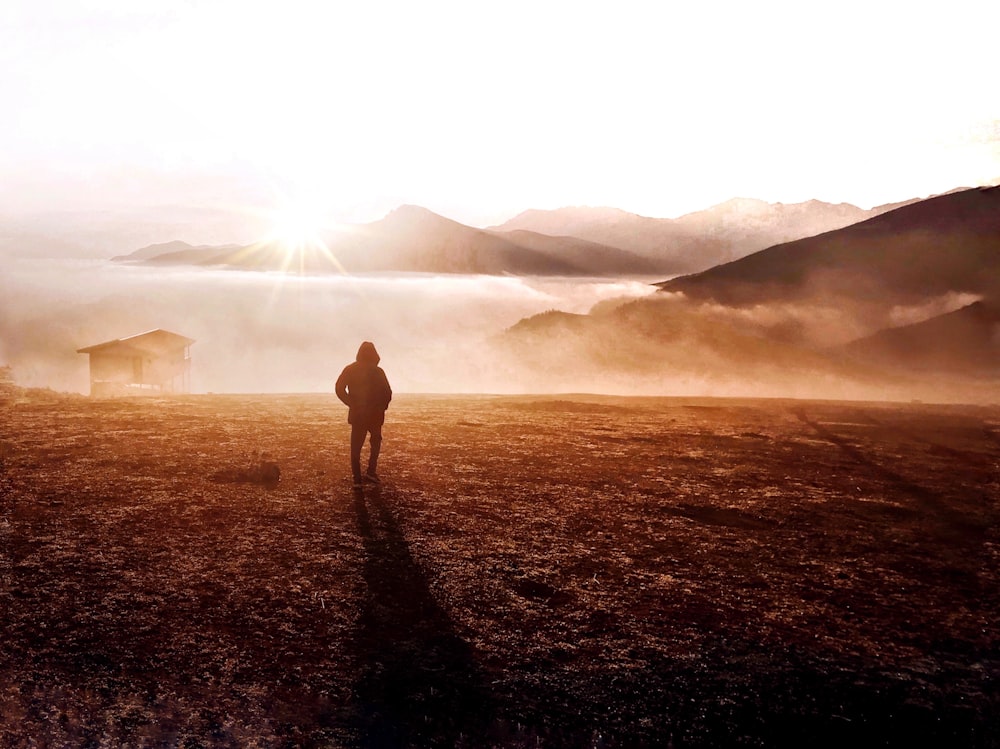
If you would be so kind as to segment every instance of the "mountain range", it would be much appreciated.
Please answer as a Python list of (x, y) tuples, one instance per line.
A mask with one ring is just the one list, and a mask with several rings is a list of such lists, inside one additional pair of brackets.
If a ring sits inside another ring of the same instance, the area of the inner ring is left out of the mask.
[(315, 243), (291, 255), (279, 240), (270, 240), (246, 246), (196, 247), (180, 242), (145, 247), (130, 254), (113, 258), (120, 262), (138, 262), (161, 265), (195, 265), (257, 270), (291, 270), (309, 273), (396, 271), (440, 273), (592, 276), (621, 275), (643, 276), (659, 273), (662, 267), (653, 261), (626, 250), (571, 237), (554, 237), (528, 231), (501, 232), (472, 228), (417, 206), (406, 205), (396, 209), (380, 220), (368, 224), (347, 226), (326, 233)]
[(610, 208), (567, 208), (550, 211), (526, 211), (502, 225), (485, 229), (472, 228), (416, 206), (401, 206), (379, 221), (324, 232), (321, 239), (326, 252), (314, 248), (291, 259), (281, 243), (271, 240), (244, 246), (192, 246), (182, 242), (153, 245), (114, 259), (118, 261), (219, 266), (243, 269), (272, 270), (292, 269), (309, 273), (383, 271), (411, 271), (441, 273), (620, 276), (672, 275), (703, 270), (781, 241), (800, 238), (860, 221), (888, 210), (890, 205), (868, 210), (847, 204), (834, 205), (817, 201), (794, 204), (768, 203), (759, 200), (737, 199), (675, 219), (649, 218)]
[[(820, 384), (837, 383), (834, 397), (882, 397), (890, 383), (896, 393), (911, 392), (899, 385), (930, 374), (946, 377), (957, 398), (970, 391), (966, 379), (995, 384), (1000, 367), (1000, 187), (982, 187), (871, 209), (814, 202), (788, 205), (738, 199), (676, 219), (649, 219), (613, 209), (565, 209), (527, 212), (498, 227), (477, 230), (415, 206), (402, 206), (375, 223), (345, 227), (324, 236), (324, 249), (294, 257), (294, 269), (310, 273), (380, 271), (587, 276), (649, 276), (665, 269), (711, 265), (656, 284), (661, 292), (634, 301), (603, 303), (586, 315), (552, 311), (523, 320), (495, 339), (496, 350), (513, 358), (511, 365), (547, 378), (565, 377), (564, 387), (615, 390), (644, 377), (653, 392), (677, 390), (679, 381), (727, 389), (734, 381), (759, 383), (767, 394), (821, 395)], [(187, 264), (245, 269), (285, 269), (291, 257), (282, 245), (274, 241), (245, 246), (193, 246), (177, 243), (147, 247), (117, 260), (157, 264)], [(941, 395), (940, 381), (921, 397)], [(734, 260), (712, 265), (712, 259), (736, 255)], [(754, 251), (755, 245), (791, 237)]]
[(773, 246), (738, 260), (658, 284), (664, 291), (682, 292), (690, 298), (709, 299), (728, 304), (757, 304), (817, 297), (906, 302), (959, 291), (995, 297), (1000, 289), (1000, 187), (985, 187), (954, 192), (909, 204), (845, 228)]
[(815, 200), (793, 204), (771, 203), (754, 199), (736, 198), (704, 210), (687, 214), (675, 219), (646, 217), (611, 208), (570, 207), (547, 211), (528, 210), (493, 229), (500, 231), (528, 230), (549, 235), (577, 237), (629, 250), (654, 261), (668, 274), (691, 273), (733, 260), (773, 245), (847, 226), (884, 213), (907, 203), (886, 205), (867, 210), (845, 203), (831, 204)]
[(263, 211), (249, 211), (232, 208), (157, 205), (147, 207), (110, 210), (56, 210), (34, 213), (12, 215), (0, 209), (0, 257), (49, 258), (82, 258), (105, 259), (112, 254), (124, 253), (149, 243), (184, 234), (198, 238), (198, 245), (206, 246), (210, 243), (245, 242), (267, 230), (267, 217)]
[(567, 387), (576, 387), (577, 380), (603, 382), (607, 388), (644, 376), (650, 392), (675, 392), (680, 389), (818, 397), (871, 397), (996, 400), (1000, 391), (1000, 187), (964, 190), (901, 206), (850, 226), (765, 249), (735, 261), (657, 284), (663, 293), (617, 305), (603, 304), (584, 316), (551, 312), (525, 319), (501, 335), (499, 346), (518, 361), (543, 373), (564, 372)]

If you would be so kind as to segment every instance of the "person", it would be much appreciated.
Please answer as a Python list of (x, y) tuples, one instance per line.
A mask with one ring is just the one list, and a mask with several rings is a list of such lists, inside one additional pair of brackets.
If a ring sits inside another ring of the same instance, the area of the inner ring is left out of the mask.
[[(377, 467), (382, 440), (382, 428), (386, 411), (391, 400), (392, 393), (386, 374), (379, 365), (380, 357), (373, 343), (365, 340), (360, 346), (354, 362), (346, 366), (336, 381), (335, 389), (337, 397), (349, 407), (348, 422), (351, 426), (350, 456), (354, 487), (361, 488), (364, 481), (376, 484), (380, 483)], [(361, 453), (365, 440), (369, 436), (370, 449), (366, 474), (361, 474)]]

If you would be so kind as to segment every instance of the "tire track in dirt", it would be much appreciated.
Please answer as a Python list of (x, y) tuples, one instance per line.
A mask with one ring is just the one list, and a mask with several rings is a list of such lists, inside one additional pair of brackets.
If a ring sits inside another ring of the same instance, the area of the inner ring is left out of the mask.
[[(911, 440), (928, 448), (931, 453), (954, 459), (971, 467), (987, 467), (993, 464), (989, 456), (984, 453), (954, 448), (939, 441), (926, 438), (911, 429), (901, 431)], [(866, 415), (862, 418), (873, 426), (880, 428), (886, 428), (887, 424)], [(981, 433), (986, 439), (995, 442), (1000, 441), (988, 428), (982, 428)]]
[(495, 712), (471, 647), (456, 632), (453, 622), (433, 598), (425, 575), (413, 557), (394, 512), (396, 496), (392, 489), (377, 487), (355, 492), (354, 503), (358, 528), (366, 552), (363, 574), (367, 589), (355, 648), (361, 664), (361, 674), (355, 690), (359, 702), (358, 729), (363, 746), (382, 747), (411, 746), (464, 746), (472, 736), (483, 736)]
[(880, 480), (890, 483), (910, 496), (921, 511), (933, 517), (937, 524), (937, 533), (942, 540), (957, 545), (967, 545), (969, 541), (983, 542), (989, 524), (968, 517), (964, 514), (949, 507), (949, 503), (937, 492), (915, 483), (898, 473), (873, 460), (850, 442), (808, 416), (803, 408), (789, 409), (800, 421), (810, 427), (818, 436), (836, 446), (857, 463), (861, 464)]

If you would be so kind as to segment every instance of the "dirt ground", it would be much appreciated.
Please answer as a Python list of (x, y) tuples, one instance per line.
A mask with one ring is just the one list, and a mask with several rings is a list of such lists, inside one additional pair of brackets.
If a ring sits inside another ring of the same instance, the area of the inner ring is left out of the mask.
[[(346, 410), (331, 396), (202, 396), (104, 401), (21, 390), (0, 403), (0, 746), (387, 747), (895, 746), (1000, 747), (1000, 407), (646, 398), (396, 396), (388, 415), (380, 488), (354, 493), (348, 480)], [(260, 453), (280, 466), (280, 482), (266, 483)]]

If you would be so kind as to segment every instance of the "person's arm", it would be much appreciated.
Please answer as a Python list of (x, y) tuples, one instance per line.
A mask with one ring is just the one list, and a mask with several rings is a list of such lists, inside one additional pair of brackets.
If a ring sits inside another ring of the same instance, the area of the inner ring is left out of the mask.
[(349, 407), (352, 405), (347, 388), (348, 380), (348, 368), (345, 368), (337, 379), (335, 386), (335, 391), (337, 396), (343, 403)]
[(392, 398), (392, 391), (385, 373), (380, 368), (384, 390), (384, 406), (383, 410), (387, 409)]

